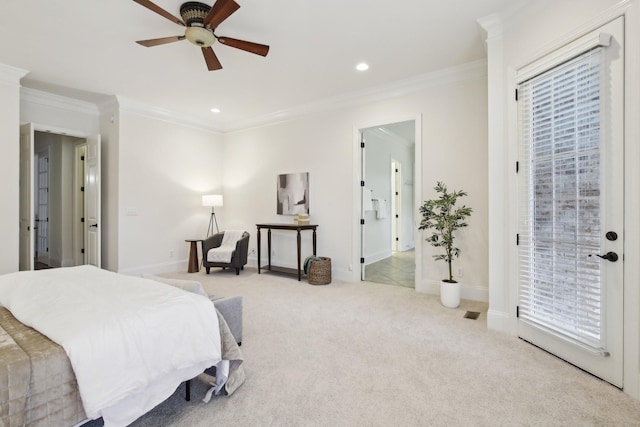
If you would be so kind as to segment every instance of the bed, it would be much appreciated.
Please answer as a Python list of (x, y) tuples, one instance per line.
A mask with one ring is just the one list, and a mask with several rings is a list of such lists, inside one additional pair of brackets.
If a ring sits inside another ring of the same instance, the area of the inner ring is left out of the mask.
[(197, 376), (209, 367), (223, 365), (223, 342), (234, 342), (222, 338), (220, 331), (224, 323), (208, 298), (151, 280), (114, 273), (91, 266), (81, 266), (57, 269), (14, 273), (0, 276), (0, 425), (54, 425), (71, 426), (88, 419), (103, 418), (106, 427), (127, 425), (169, 397), (181, 383)]

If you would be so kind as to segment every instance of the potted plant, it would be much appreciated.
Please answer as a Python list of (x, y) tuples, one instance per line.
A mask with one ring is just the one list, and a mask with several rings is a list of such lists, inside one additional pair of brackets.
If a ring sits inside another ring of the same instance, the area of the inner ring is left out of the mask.
[(441, 248), (445, 252), (432, 256), (437, 260), (444, 260), (448, 265), (448, 278), (442, 280), (440, 289), (441, 301), (444, 306), (452, 308), (458, 307), (460, 302), (460, 284), (453, 279), (452, 264), (453, 258), (460, 256), (460, 249), (454, 246), (454, 231), (469, 225), (464, 221), (472, 212), (472, 208), (465, 206), (455, 207), (458, 199), (468, 194), (462, 190), (449, 192), (444, 183), (438, 181), (435, 190), (440, 194), (438, 198), (425, 201), (419, 210), (422, 215), (422, 219), (419, 228), (421, 230), (432, 230), (432, 234), (425, 239), (434, 247)]

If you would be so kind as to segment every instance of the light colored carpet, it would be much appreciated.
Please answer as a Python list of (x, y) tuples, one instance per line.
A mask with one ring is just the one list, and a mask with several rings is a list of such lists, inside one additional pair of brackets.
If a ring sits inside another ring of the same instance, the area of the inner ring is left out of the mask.
[[(454, 426), (623, 426), (640, 425), (640, 402), (632, 399), (616, 388), (517, 338), (486, 329), (486, 304), (463, 301), (460, 309), (446, 309), (440, 305), (438, 297), (420, 294), (411, 289), (366, 282), (354, 283), (335, 281), (329, 285), (313, 286), (290, 277), (244, 269), (237, 277), (233, 271), (214, 269), (211, 273), (173, 274), (167, 276), (200, 280), (209, 293), (227, 296), (240, 295), (244, 296), (244, 329), (242, 349), (247, 380), (231, 397), (215, 397), (207, 405), (200, 400), (207, 387), (201, 383), (192, 386), (192, 402), (185, 402), (183, 386), (169, 399), (133, 424), (137, 427), (176, 426)], [(466, 310), (482, 311), (478, 321), (462, 318)]]

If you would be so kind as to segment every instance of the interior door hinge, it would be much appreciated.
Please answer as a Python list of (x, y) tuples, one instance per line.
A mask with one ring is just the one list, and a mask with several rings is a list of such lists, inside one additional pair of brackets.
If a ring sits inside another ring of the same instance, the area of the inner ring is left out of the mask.
[(516, 245), (519, 245), (520, 240), (519, 235), (518, 233), (516, 236)]
[(362, 180), (360, 184), (362, 188), (363, 187), (365, 186), (365, 181)]
[(360, 257), (360, 263), (363, 264), (365, 263), (365, 260), (363, 256), (361, 259)]
[(360, 222), (361, 225), (365, 225), (365, 219), (361, 219)]
[(365, 141), (361, 142), (361, 148), (363, 148), (364, 150), (365, 146), (365, 142), (363, 142)]
[(516, 161), (516, 173), (519, 173), (519, 161)]
[(86, 191), (85, 190), (85, 188), (83, 185), (80, 190), (82, 192)]
[(83, 247), (81, 250), (82, 255), (83, 254), (85, 253), (85, 249)]
[(84, 223), (85, 222), (85, 218), (83, 218), (85, 217), (81, 218), (81, 223)]
[(518, 89), (515, 89), (515, 101), (518, 101)]
[(519, 318), (519, 306), (516, 306), (516, 317)]
[(84, 155), (81, 156), (81, 161), (84, 161), (85, 159)]

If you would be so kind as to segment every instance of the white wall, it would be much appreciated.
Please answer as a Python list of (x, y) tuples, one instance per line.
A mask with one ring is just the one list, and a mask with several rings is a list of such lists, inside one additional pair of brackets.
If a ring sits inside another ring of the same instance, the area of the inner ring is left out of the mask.
[(491, 283), (488, 320), (488, 327), (515, 334), (517, 327), (515, 308), (517, 304), (517, 250), (514, 237), (517, 231), (517, 194), (515, 184), (516, 179), (514, 166), (517, 159), (517, 123), (513, 95), (515, 87), (515, 70), (610, 21), (617, 16), (625, 15), (625, 203), (624, 330), (624, 391), (636, 397), (640, 397), (640, 291), (640, 247), (638, 219), (640, 215), (640, 176), (637, 171), (640, 164), (640, 125), (638, 119), (640, 115), (640, 2), (636, 0), (619, 2), (615, 0), (558, 0), (531, 2), (528, 7), (509, 17), (492, 16), (479, 21), (487, 31), (488, 56), (489, 114), (490, 129), (488, 146), (489, 160), (490, 254)]
[(102, 268), (112, 271), (118, 271), (118, 263), (119, 241), (118, 237), (119, 199), (119, 146), (120, 132), (119, 128), (120, 118), (120, 108), (116, 96), (99, 106), (99, 127), (101, 139), (101, 194), (101, 209), (102, 245), (101, 249), (102, 261)]
[(202, 238), (206, 235), (210, 211), (201, 206), (201, 195), (222, 192), (223, 174), (222, 137), (212, 132), (162, 120), (128, 109), (127, 105), (122, 105), (119, 116), (118, 171), (118, 210), (117, 214), (118, 232), (118, 271), (133, 274), (144, 271), (186, 270), (189, 245), (184, 239)]
[[(278, 174), (289, 172), (310, 172), (310, 220), (318, 225), (318, 253), (331, 258), (334, 277), (350, 280), (359, 280), (358, 264), (359, 254), (359, 181), (353, 129), (423, 117), (422, 159), (416, 159), (416, 168), (422, 168), (424, 194), (417, 195), (417, 203), (432, 195), (436, 180), (443, 180), (453, 188), (462, 188), (469, 192), (468, 204), (475, 208), (469, 227), (461, 233), (459, 241), (462, 252), (459, 265), (463, 266), (467, 296), (482, 299), (487, 297), (487, 218), (486, 89), (485, 74), (475, 69), (467, 78), (429, 87), (409, 95), (356, 107), (315, 114), (282, 123), (225, 135), (225, 217), (228, 226), (253, 230), (250, 246), (255, 248), (255, 224), (261, 222), (286, 222), (291, 220), (275, 214), (275, 181)], [(416, 288), (422, 291), (437, 292), (437, 284), (445, 274), (445, 266), (436, 265), (431, 256), (433, 252), (420, 236), (415, 243), (423, 246), (422, 277), (417, 278)], [(277, 238), (275, 259), (284, 265), (294, 263), (292, 252), (295, 248), (294, 236), (283, 235)]]
[(98, 118), (98, 108), (93, 104), (22, 87), (20, 93), (20, 123), (35, 123), (35, 130), (49, 130), (55, 133), (71, 133), (77, 136), (87, 136), (99, 133)]
[(27, 72), (0, 64), (0, 153), (0, 197), (3, 207), (0, 211), (0, 249), (0, 274), (17, 271), (19, 256), (18, 250), (19, 236), (19, 189), (18, 185), (19, 179), (19, 122), (20, 88), (19, 81)]

